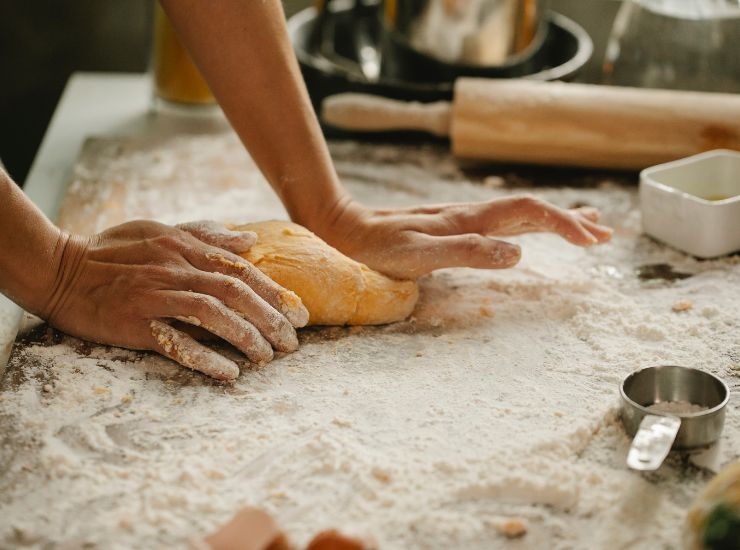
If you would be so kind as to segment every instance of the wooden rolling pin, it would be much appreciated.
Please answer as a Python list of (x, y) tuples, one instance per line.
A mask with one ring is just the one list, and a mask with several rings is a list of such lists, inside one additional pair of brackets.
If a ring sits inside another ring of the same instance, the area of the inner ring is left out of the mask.
[(730, 94), (644, 89), (524, 80), (500, 80), (464, 78), (456, 81), (453, 102), (418, 103), (393, 100), (376, 96), (357, 94), (341, 94), (329, 97), (324, 101), (322, 119), (337, 128), (358, 131), (419, 130), (451, 138), (453, 152), (457, 157), (508, 162), (628, 169), (638, 169), (716, 148), (740, 149), (740, 94)]

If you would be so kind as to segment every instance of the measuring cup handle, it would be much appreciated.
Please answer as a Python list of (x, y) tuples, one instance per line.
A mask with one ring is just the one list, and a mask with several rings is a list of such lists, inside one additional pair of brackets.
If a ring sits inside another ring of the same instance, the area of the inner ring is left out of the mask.
[(669, 416), (646, 415), (642, 420), (632, 442), (627, 458), (627, 465), (634, 470), (645, 471), (652, 471), (658, 469), (668, 454), (675, 440), (681, 425), (681, 418)]

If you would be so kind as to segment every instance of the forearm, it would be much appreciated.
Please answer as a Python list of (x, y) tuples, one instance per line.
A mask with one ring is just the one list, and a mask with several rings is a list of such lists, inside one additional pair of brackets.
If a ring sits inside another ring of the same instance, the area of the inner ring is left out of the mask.
[(25, 309), (34, 313), (42, 314), (50, 298), (61, 262), (62, 252), (68, 237), (51, 223), (37, 207), (29, 200), (4, 171), (0, 169), (0, 291)]
[(283, 202), (294, 221), (316, 230), (348, 198), (337, 178), (322, 134), (302, 79), (286, 30), (282, 8), (278, 0), (255, 1), (233, 0), (206, 2), (199, 0), (160, 0), (181, 39), (191, 53), (232, 125), (255, 161)]

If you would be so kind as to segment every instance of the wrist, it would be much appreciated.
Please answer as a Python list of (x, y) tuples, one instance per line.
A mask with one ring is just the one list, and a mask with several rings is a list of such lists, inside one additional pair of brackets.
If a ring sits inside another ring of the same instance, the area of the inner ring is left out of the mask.
[(3, 238), (0, 253), (0, 289), (13, 301), (27, 311), (36, 314), (41, 314), (46, 294), (53, 283), (56, 266), (67, 237), (55, 226), (47, 222), (34, 226), (30, 225), (36, 220), (28, 220), (20, 215), (13, 234), (8, 230), (0, 233)]
[(368, 234), (373, 232), (370, 222), (369, 209), (347, 196), (334, 203), (333, 207), (327, 210), (325, 215), (312, 226), (306, 226), (319, 237), (327, 243), (349, 257), (355, 258), (363, 251)]
[(78, 248), (79, 238), (72, 239), (69, 235), (50, 222), (37, 206), (33, 204), (13, 182), (7, 174), (0, 169), (0, 291), (26, 310), (46, 317), (55, 288), (63, 286), (60, 276), (62, 266), (71, 263), (64, 258), (69, 257), (72, 250)]
[(47, 273), (42, 279), (44, 283), (37, 293), (28, 310), (53, 324), (59, 312), (63, 310), (68, 300), (71, 291), (81, 274), (90, 239), (72, 234), (60, 230), (57, 243), (49, 260)]
[(310, 203), (305, 200), (298, 204), (292, 204), (288, 201), (284, 201), (289, 214), (292, 221), (301, 225), (323, 238), (347, 212), (358, 206), (348, 193), (341, 188), (317, 198)]
[(335, 197), (331, 201), (327, 201), (320, 210), (309, 213), (298, 213), (292, 220), (310, 230), (325, 241), (331, 244), (342, 232), (341, 228), (344, 221), (350, 217), (354, 217), (354, 213), (359, 211), (363, 208), (347, 194)]

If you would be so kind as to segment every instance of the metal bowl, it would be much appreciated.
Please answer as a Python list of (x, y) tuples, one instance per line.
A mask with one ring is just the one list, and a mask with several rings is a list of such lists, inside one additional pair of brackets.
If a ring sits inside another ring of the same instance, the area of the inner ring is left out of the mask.
[(464, 66), (485, 67), (515, 66), (531, 58), (540, 49), (548, 30), (546, 19), (546, 0), (478, 0), (474, 2), (467, 0), (384, 0), (384, 32), (390, 34), (393, 42), (400, 48), (410, 49), (421, 55), (446, 63)]
[[(455, 67), (431, 68), (416, 64), (411, 60), (400, 60), (384, 52), (379, 56), (382, 66), (378, 79), (369, 79), (360, 66), (356, 37), (358, 26), (363, 30), (362, 34), (381, 51), (382, 30), (377, 6), (367, 5), (359, 9), (339, 6), (325, 15), (326, 33), (321, 39), (322, 47), (318, 49), (314, 31), (317, 15), (315, 8), (309, 8), (298, 13), (288, 20), (289, 33), (314, 105), (318, 108), (325, 97), (342, 92), (361, 92), (403, 100), (432, 101), (452, 99), (454, 81), (459, 75)], [(543, 45), (527, 66), (513, 70), (505, 68), (481, 69), (469, 76), (480, 76), (506, 78), (520, 77), (538, 80), (558, 80), (571, 78), (590, 58), (593, 48), (591, 39), (581, 27), (571, 20), (557, 13), (549, 12), (547, 18), (548, 31)], [(401, 66), (415, 66), (414, 74), (404, 74)]]

